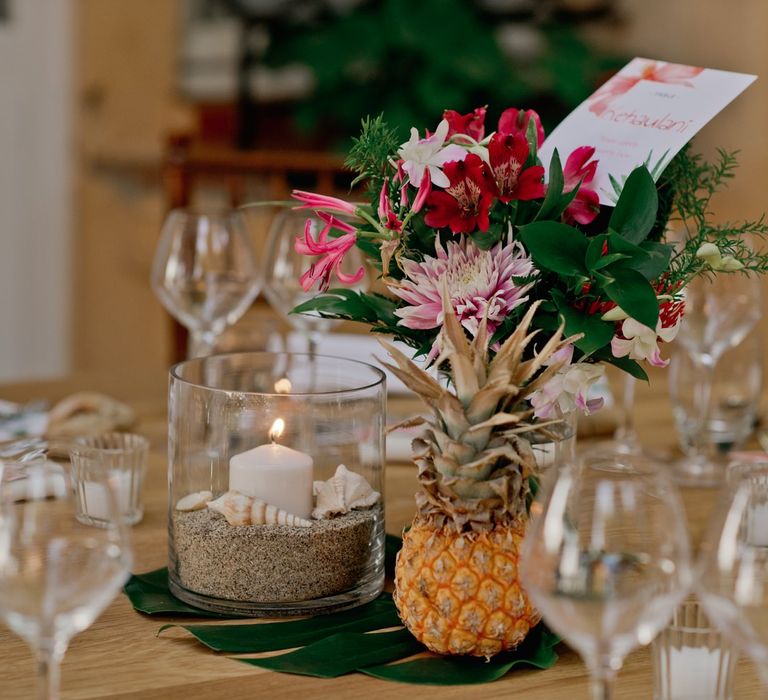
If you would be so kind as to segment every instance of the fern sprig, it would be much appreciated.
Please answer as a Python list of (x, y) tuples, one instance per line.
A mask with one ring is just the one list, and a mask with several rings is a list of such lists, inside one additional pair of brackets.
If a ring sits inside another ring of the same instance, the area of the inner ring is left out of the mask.
[(353, 143), (345, 162), (345, 166), (357, 173), (352, 183), (352, 187), (361, 182), (367, 181), (369, 192), (377, 193), (380, 189), (388, 167), (388, 160), (397, 149), (401, 142), (396, 130), (388, 126), (384, 120), (383, 113), (375, 117), (367, 117), (362, 120), (360, 136), (352, 139)]

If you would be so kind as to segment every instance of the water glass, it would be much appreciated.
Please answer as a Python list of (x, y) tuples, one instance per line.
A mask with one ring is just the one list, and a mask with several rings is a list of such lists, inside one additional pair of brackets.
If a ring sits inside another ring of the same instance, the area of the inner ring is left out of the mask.
[(115, 500), (109, 483), (103, 479), (103, 473), (92, 475), (104, 493), (105, 519), (102, 528), (87, 527), (78, 521), (67, 474), (61, 466), (51, 462), (29, 462), (8, 475), (0, 462), (0, 608), (0, 620), (27, 642), (37, 658), (38, 698), (58, 698), (60, 664), (72, 637), (89, 627), (119, 591), (128, 576), (132, 559), (125, 528), (115, 515)]
[(582, 656), (592, 675), (594, 699), (609, 700), (613, 683), (626, 655), (639, 645), (649, 643), (665, 625), (689, 589), (691, 576), (687, 535), (682, 504), (662, 465), (634, 455), (587, 455), (580, 463), (565, 464), (555, 473), (551, 471), (531, 508), (531, 520), (523, 545), (520, 568), (523, 585), (548, 624)]
[[(703, 441), (711, 460), (722, 459), (727, 452), (741, 448), (753, 433), (761, 396), (763, 375), (761, 334), (754, 329), (742, 342), (724, 352), (713, 368)], [(692, 457), (698, 443), (698, 420), (700, 411), (698, 406), (700, 375), (696, 364), (688, 353), (680, 346), (675, 346), (669, 371), (669, 388), (681, 450)]]
[(109, 525), (111, 515), (104, 480), (108, 481), (115, 495), (117, 508), (125, 524), (133, 525), (141, 521), (143, 514), (143, 482), (146, 469), (149, 443), (143, 436), (125, 433), (108, 433), (100, 436), (76, 438), (70, 449), (73, 486), (75, 494), (76, 516), (81, 523), (102, 527)]
[(654, 640), (651, 651), (654, 675), (654, 700), (733, 700), (733, 673), (738, 654), (731, 644), (712, 626), (698, 599), (690, 598), (682, 603), (675, 611), (671, 624)]

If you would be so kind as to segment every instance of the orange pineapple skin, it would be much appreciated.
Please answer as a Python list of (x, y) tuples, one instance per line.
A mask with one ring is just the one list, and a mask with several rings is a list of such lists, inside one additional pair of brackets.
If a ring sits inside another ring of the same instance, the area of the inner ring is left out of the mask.
[(403, 537), (403, 545), (396, 562), (394, 600), (403, 623), (416, 638), (432, 651), (441, 654), (482, 656), (488, 658), (502, 651), (514, 649), (524, 640), (527, 634), (541, 619), (521, 587), (518, 575), (519, 550), (524, 534), (524, 523), (497, 527), (485, 532), (458, 533), (448, 527), (437, 529), (424, 518), (417, 517)]

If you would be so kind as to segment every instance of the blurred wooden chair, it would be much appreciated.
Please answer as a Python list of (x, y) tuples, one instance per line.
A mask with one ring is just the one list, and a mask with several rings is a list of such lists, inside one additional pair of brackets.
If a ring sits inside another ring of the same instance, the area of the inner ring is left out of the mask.
[[(325, 152), (289, 150), (264, 150), (242, 151), (221, 144), (202, 142), (186, 134), (175, 134), (169, 137), (163, 163), (163, 176), (165, 199), (169, 209), (191, 206), (195, 201), (199, 190), (209, 188), (224, 192), (229, 204), (234, 207), (242, 205), (253, 198), (254, 187), (258, 189), (260, 200), (288, 200), (291, 190), (297, 188), (344, 196), (349, 194), (350, 172), (344, 169), (344, 156)], [(187, 330), (173, 318), (171, 324), (171, 362), (177, 362), (186, 357)]]

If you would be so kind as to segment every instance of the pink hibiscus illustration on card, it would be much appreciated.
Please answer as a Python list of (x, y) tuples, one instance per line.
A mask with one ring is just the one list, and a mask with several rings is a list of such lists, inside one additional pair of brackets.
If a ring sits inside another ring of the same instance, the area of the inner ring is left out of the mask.
[(638, 67), (640, 71), (635, 75), (629, 75), (625, 73), (635, 62), (611, 78), (602, 86), (587, 100), (590, 112), (599, 115), (603, 113), (617, 97), (626, 93), (638, 83), (644, 80), (658, 83), (680, 85), (687, 87), (693, 87), (691, 80), (703, 72), (704, 68), (671, 63), (665, 63), (654, 61), (647, 61)]

